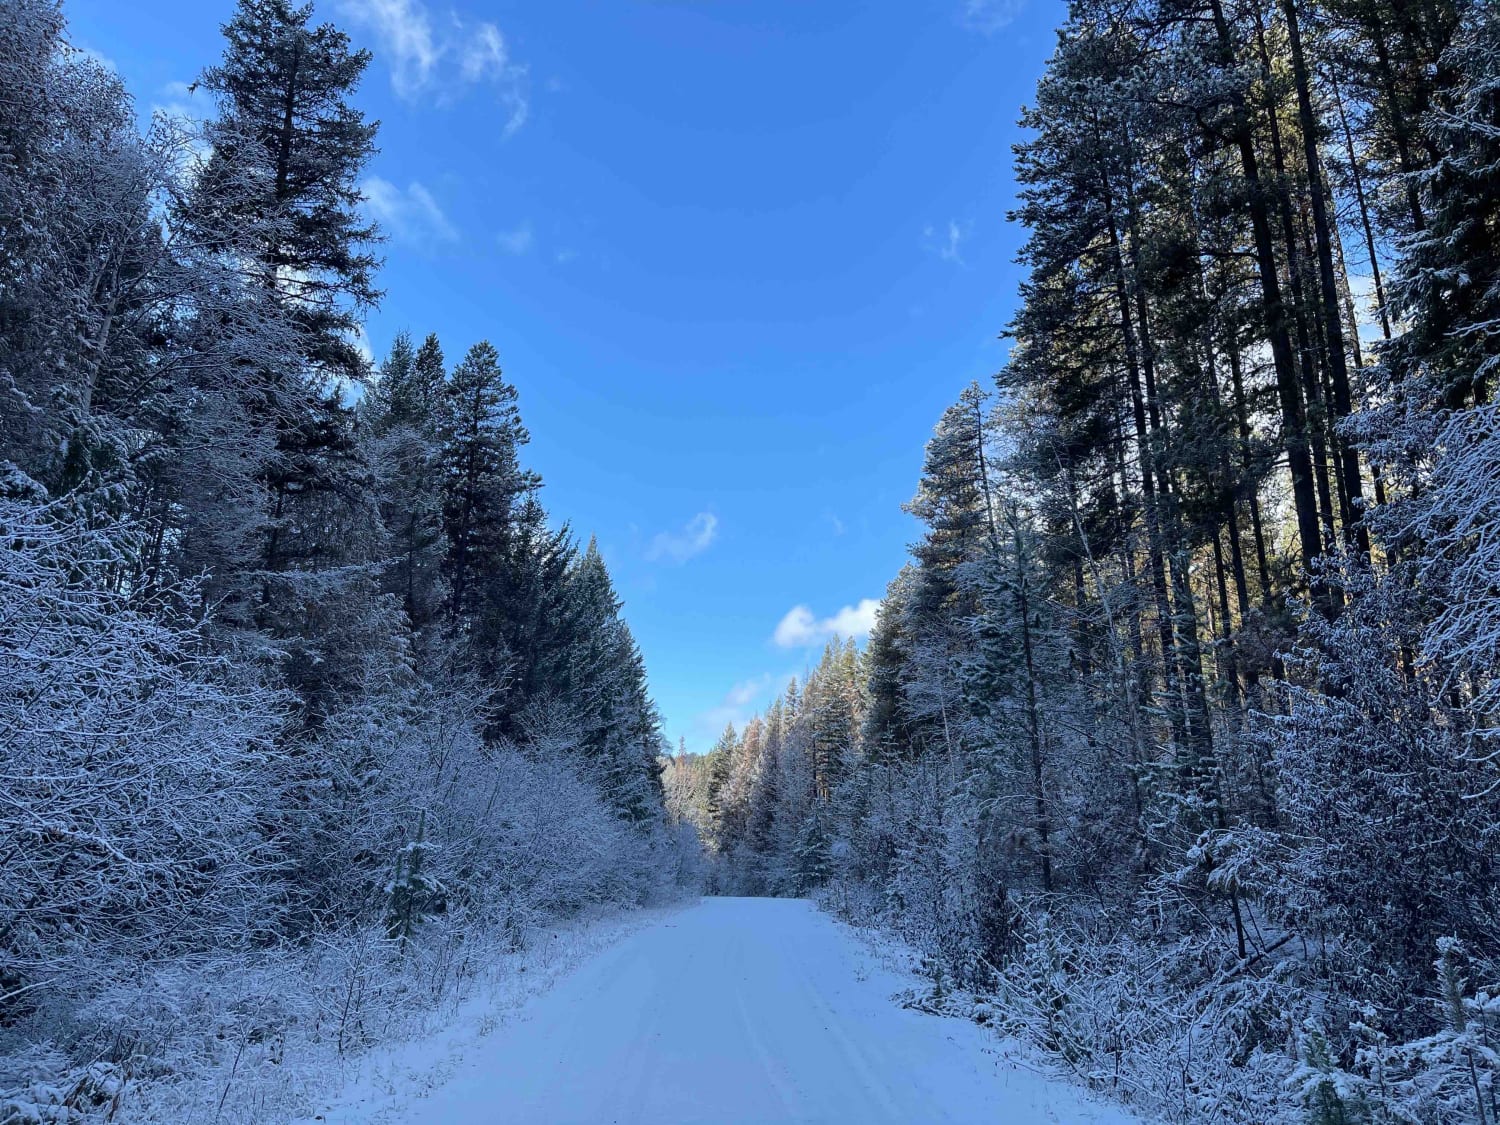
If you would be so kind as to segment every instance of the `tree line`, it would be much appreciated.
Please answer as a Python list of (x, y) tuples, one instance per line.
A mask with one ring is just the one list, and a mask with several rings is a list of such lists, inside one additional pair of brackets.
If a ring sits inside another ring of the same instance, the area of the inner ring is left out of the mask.
[(1014, 152), (1025, 278), (994, 387), (969, 386), (936, 425), (910, 511), (921, 529), (862, 655), (842, 643), (766, 714), (668, 775), (668, 800), (705, 826), (724, 889), (819, 894), (850, 917), (896, 930), (925, 955), (935, 1004), (979, 996), (977, 1012), (1037, 1041), (1091, 1081), (1174, 1121), (1499, 1122), (1500, 778), (1496, 743), (1500, 420), (1500, 9), (1467, 0), (1073, 0)]
[[(663, 821), (660, 724), (639, 655), (599, 549), (550, 521), (523, 455), (528, 436), (494, 346), (480, 341), (453, 364), (436, 336), (399, 335), (377, 370), (359, 347), (362, 318), (379, 303), (379, 231), (366, 219), (358, 182), (375, 149), (376, 129), (353, 100), (370, 55), (290, 0), (241, 0), (224, 28), (224, 56), (197, 80), (212, 109), (201, 126), (161, 115), (143, 132), (120, 78), (72, 46), (56, 0), (6, 0), (0, 10), (0, 821), (0, 1119), (33, 1121), (118, 1103), (131, 1078), (224, 1062), (209, 1030), (169, 1063), (161, 1055), (204, 1015), (149, 1007), (175, 988), (185, 1008), (209, 1003), (218, 979), (288, 951), (343, 950), (345, 977), (251, 982), (219, 1038), (245, 1050), (243, 1020), (257, 1020), (259, 1052), (299, 1021), (285, 1012), (346, 983), (337, 1049), (356, 1039), (366, 982), (428, 972), (439, 997), (469, 949), (522, 944), (534, 926), (596, 903), (636, 904), (670, 889), (681, 850)], [(198, 966), (170, 987), (142, 976), (165, 965)], [(303, 1013), (300, 1033), (315, 1037), (328, 1016)], [(207, 1120), (199, 1104), (175, 1119)]]

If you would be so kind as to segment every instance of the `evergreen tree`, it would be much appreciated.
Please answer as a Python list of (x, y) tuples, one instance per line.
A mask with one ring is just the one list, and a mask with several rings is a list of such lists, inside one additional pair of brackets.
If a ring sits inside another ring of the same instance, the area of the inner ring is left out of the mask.
[(360, 215), (359, 176), (374, 150), (376, 128), (349, 101), (372, 56), (366, 51), (351, 51), (347, 35), (329, 23), (311, 27), (312, 5), (295, 6), (287, 0), (240, 0), (234, 17), (222, 27), (227, 43), (222, 62), (204, 71), (199, 84), (219, 97), (220, 112), (207, 131), (213, 152), (197, 180), (194, 221), (215, 228), (231, 218), (250, 217), (255, 224), (235, 248), (251, 256), (263, 284), (278, 294), (297, 320), (306, 359), (325, 377), (361, 380), (364, 366), (353, 341), (359, 311), (378, 301), (374, 278), (379, 262), (368, 249), (378, 234)]
[[(304, 8), (276, 0), (246, 0), (226, 26), (226, 56), (203, 77), (220, 110), (201, 136), (162, 114), (145, 130), (118, 76), (71, 44), (56, 0), (0, 3), (0, 537), (0, 751), (6, 801), (0, 829), (0, 1117), (34, 1121), (124, 1114), (146, 1121), (211, 1117), (195, 1100), (222, 1062), (239, 1076), (278, 1062), (300, 1022), (281, 1018), (333, 987), (328, 965), (347, 965), (337, 1048), (369, 1020), (372, 994), (455, 998), (451, 951), (514, 942), (589, 903), (634, 906), (696, 879), (696, 837), (664, 830), (659, 723), (642, 662), (596, 551), (580, 567), (567, 529), (551, 530), (516, 453), (526, 437), (490, 350), (466, 367), (452, 392), (435, 336), (416, 349), (403, 334), (362, 398), (347, 385), (365, 374), (353, 333), (378, 293), (357, 187), (375, 132), (350, 99), (369, 57)], [(216, 1008), (217, 1035), (190, 1032), (237, 981), (254, 981), (251, 994)], [(443, 569), (471, 584), (455, 605)]]
[(1426, 227), (1406, 244), (1401, 271), (1393, 292), (1397, 313), (1408, 326), (1389, 350), (1388, 361), (1395, 381), (1418, 383), (1407, 394), (1429, 389), (1445, 407), (1489, 402), (1500, 366), (1500, 289), (1493, 280), (1500, 275), (1500, 248), (1494, 233), (1500, 225), (1500, 143), (1495, 132), (1500, 122), (1500, 21), (1491, 5), (1477, 4), (1441, 62), (1458, 84), (1450, 105), (1424, 121), (1441, 156), (1427, 169), (1414, 175)]
[(244, 0), (222, 29), (227, 43), (221, 63), (205, 70), (199, 84), (217, 96), (218, 113), (204, 131), (211, 150), (182, 205), (182, 219), (206, 241), (236, 258), (289, 328), (295, 360), (288, 363), (267, 357), (250, 360), (253, 372), (241, 397), (255, 425), (274, 436), (274, 451), (258, 469), (269, 495), (252, 613), (240, 611), (238, 625), (251, 624), (286, 644), (307, 698), (344, 690), (357, 674), (324, 659), (339, 654), (313, 642), (304, 629), (310, 607), (334, 583), (348, 612), (362, 619), (380, 611), (368, 600), (376, 591), (365, 576), (335, 570), (383, 555), (373, 472), (356, 433), (355, 412), (345, 403), (345, 383), (364, 381), (366, 365), (354, 342), (360, 314), (378, 299), (373, 277), (379, 261), (368, 250), (378, 233), (360, 217), (357, 182), (373, 150), (376, 127), (348, 102), (370, 58), (367, 52), (351, 51), (346, 35), (330, 24), (311, 26), (312, 5), (294, 7), (285, 0)]
[(457, 624), (472, 623), (480, 608), (486, 576), (500, 568), (513, 538), (521, 504), (538, 485), (535, 477), (521, 468), (518, 453), (529, 437), (519, 417), (516, 388), (504, 380), (495, 349), (486, 341), (473, 346), (452, 373), (445, 387), (441, 426), (440, 465), (443, 483), (443, 521), (447, 544), (443, 570), (450, 586), (449, 619)]
[(585, 552), (574, 561), (566, 576), (566, 611), (560, 616), (567, 624), (561, 665), (549, 688), (564, 695), (577, 724), (582, 754), (592, 763), (611, 802), (628, 819), (644, 823), (662, 803), (662, 786), (658, 761), (663, 749), (659, 718), (646, 690), (644, 666), (636, 643), (620, 613), (622, 608), (596, 542), (592, 538)]
[(707, 756), (707, 768), (706, 809), (712, 829), (712, 839), (715, 849), (721, 853), (729, 851), (735, 841), (733, 825), (729, 804), (729, 785), (734, 765), (739, 738), (731, 723), (723, 731)]
[(442, 377), (439, 351), (436, 382), (419, 369), (419, 359), (406, 333), (397, 334), (369, 397), (365, 415), (369, 429), (370, 458), (377, 473), (381, 498), (381, 513), (391, 553), (385, 572), (385, 590), (400, 597), (411, 628), (420, 635), (437, 621), (445, 596), (440, 572), (443, 541), (441, 477), (438, 464)]

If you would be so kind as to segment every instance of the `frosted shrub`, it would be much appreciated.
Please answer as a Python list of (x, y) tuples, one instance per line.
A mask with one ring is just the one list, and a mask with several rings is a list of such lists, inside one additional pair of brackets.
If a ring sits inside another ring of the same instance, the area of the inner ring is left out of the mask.
[(199, 945), (242, 946), (266, 931), (275, 909), (264, 869), (276, 860), (256, 826), (272, 799), (272, 740), (279, 728), (280, 697), (205, 649), (195, 628), (163, 612), (163, 605), (192, 598), (191, 585), (137, 592), (125, 576), (122, 553), (133, 532), (122, 524), (97, 530), (88, 519), (62, 505), (36, 507), (0, 498), (0, 684), (0, 785), (7, 797), (0, 811), (0, 1024), (55, 993), (85, 994), (111, 971), (107, 958), (146, 958)]
[[(629, 907), (669, 894), (690, 871), (687, 844), (653, 821), (629, 822), (607, 798), (590, 764), (565, 746), (487, 745), (469, 685), (404, 683), (373, 661), (365, 690), (328, 716), (317, 735), (274, 754), (285, 700), (207, 649), (195, 628), (177, 621), (196, 591), (190, 583), (138, 593), (126, 577), (121, 554), (134, 532), (127, 524), (96, 525), (64, 505), (41, 506), (0, 499), (0, 534), (8, 544), (0, 574), (0, 779), (8, 799), (0, 815), (0, 1084), (0, 1122), (31, 1125), (96, 1119), (260, 1121), (291, 1114), (306, 1096), (307, 1068), (419, 1029), (424, 1016), (465, 994), (484, 967), (527, 945), (538, 927), (589, 908)], [(283, 905), (317, 925), (303, 942), (277, 936)]]
[(1287, 1080), (1287, 1085), (1305, 1109), (1307, 1125), (1357, 1125), (1368, 1120), (1368, 1112), (1365, 1100), (1365, 1084), (1361, 1078), (1339, 1067), (1332, 1047), (1326, 1035), (1314, 1021), (1307, 1021), (1298, 1039), (1299, 1062)]
[(1372, 1120), (1431, 1125), (1495, 1125), (1500, 1119), (1500, 1018), (1500, 985), (1469, 991), (1467, 959), (1463, 944), (1450, 936), (1437, 942), (1436, 970), (1439, 995), (1433, 999), (1442, 1023), (1434, 1034), (1392, 1045), (1385, 1036), (1363, 1023), (1356, 1027), (1364, 1042), (1356, 1057), (1373, 1110)]

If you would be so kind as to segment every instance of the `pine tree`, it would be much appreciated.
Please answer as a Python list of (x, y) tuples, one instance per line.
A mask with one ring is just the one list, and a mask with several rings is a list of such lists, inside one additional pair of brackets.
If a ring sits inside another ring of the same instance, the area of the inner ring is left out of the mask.
[(424, 412), (437, 416), (441, 408), (445, 383), (447, 377), (444, 355), (437, 334), (429, 334), (418, 349), (413, 362), (412, 397), (423, 405)]
[(550, 685), (552, 690), (561, 693), (578, 727), (582, 754), (593, 766), (611, 803), (628, 819), (645, 823), (660, 807), (662, 796), (659, 761), (663, 749), (659, 718), (646, 690), (644, 667), (636, 643), (620, 613), (622, 607), (595, 539), (591, 539), (584, 553), (573, 562), (566, 577), (566, 608), (559, 618), (566, 623), (561, 664)]
[[(338, 1043), (361, 1022), (359, 977), (382, 973), (381, 991), (412, 997), (419, 965), (444, 967), (456, 940), (479, 949), (495, 930), (519, 943), (539, 925), (593, 903), (638, 904), (695, 877), (693, 838), (663, 831), (660, 725), (641, 658), (595, 550), (582, 582), (569, 531), (551, 528), (515, 451), (526, 438), (491, 352), (470, 366), (451, 395), (435, 336), (416, 349), (403, 333), (363, 396), (348, 385), (366, 374), (353, 332), (378, 293), (356, 186), (375, 134), (350, 99), (369, 57), (286, 1), (246, 0), (226, 27), (226, 57), (203, 78), (220, 109), (203, 134), (161, 115), (146, 131), (118, 75), (71, 44), (57, 0), (0, 2), (0, 573), (0, 756), (5, 808), (0, 828), (0, 1115), (33, 1119), (101, 1112), (203, 1118), (192, 1100), (231, 1043), (250, 1059), (279, 1061), (287, 1027), (273, 1012), (324, 989), (328, 949), (353, 956)], [(227, 973), (258, 979), (257, 1015), (235, 1002), (220, 1012), (221, 1034), (181, 1051), (189, 1010), (172, 999), (223, 994)], [(458, 529), (477, 556), (455, 572), (480, 588), (454, 610), (442, 573)], [(434, 1004), (451, 995), (452, 973), (420, 974)], [(130, 1039), (133, 1062), (112, 1062), (98, 1043)], [(421, 952), (409, 962), (382, 956), (382, 938)], [(146, 1004), (154, 1033), (126, 1032)]]
[(376, 469), (381, 497), (381, 512), (392, 556), (386, 568), (385, 589), (399, 596), (412, 629), (420, 635), (437, 620), (445, 593), (440, 572), (442, 548), (442, 479), (437, 467), (442, 383), (440, 351), (435, 382), (421, 369), (408, 335), (400, 332), (394, 341), (363, 411), (369, 430), (370, 457)]
[(868, 686), (865, 722), (862, 737), (868, 755), (877, 760), (910, 755), (914, 749), (912, 730), (902, 687), (902, 674), (908, 659), (903, 623), (906, 613), (906, 600), (915, 574), (909, 563), (888, 586), (877, 620), (868, 640), (864, 660)]
[(1447, 407), (1489, 402), (1500, 366), (1500, 289), (1493, 280), (1500, 275), (1500, 248), (1494, 233), (1500, 225), (1500, 80), (1500, 19), (1491, 5), (1477, 3), (1442, 62), (1446, 71), (1456, 77), (1459, 85), (1451, 107), (1432, 114), (1425, 122), (1442, 154), (1432, 167), (1413, 177), (1420, 193), (1426, 228), (1409, 242), (1393, 295), (1397, 313), (1409, 325), (1390, 349), (1387, 361), (1397, 381), (1419, 380)]
[(945, 412), (927, 446), (918, 492), (905, 508), (924, 524), (923, 541), (913, 550), (919, 565), (919, 580), (913, 598), (912, 612), (919, 614), (946, 611), (956, 594), (956, 569), (976, 552), (990, 531), (988, 486), (984, 474), (984, 442), (980, 393), (977, 384), (966, 390), (960, 401)]
[(380, 262), (368, 249), (378, 234), (360, 215), (359, 175), (373, 153), (376, 128), (348, 102), (372, 56), (366, 51), (351, 51), (347, 35), (329, 23), (311, 27), (312, 4), (295, 7), (287, 0), (240, 0), (235, 15), (222, 27), (227, 43), (222, 62), (205, 70), (199, 84), (220, 97), (220, 113), (207, 132), (213, 151), (198, 180), (193, 218), (212, 228), (232, 217), (250, 216), (256, 226), (235, 248), (252, 256), (263, 285), (277, 293), (298, 322), (306, 359), (328, 378), (362, 379), (363, 363), (352, 338), (359, 312), (379, 300), (373, 277)]
[[(291, 364), (270, 356), (247, 359), (251, 374), (240, 397), (253, 425), (274, 436), (274, 451), (258, 469), (268, 495), (254, 611), (240, 619), (292, 644), (309, 698), (350, 673), (322, 667), (325, 652), (305, 636), (308, 607), (316, 598), (331, 603), (311, 576), (383, 555), (373, 475), (355, 429), (355, 412), (346, 403), (345, 386), (365, 380), (366, 364), (354, 341), (360, 314), (380, 297), (373, 280), (378, 261), (368, 249), (378, 232), (360, 216), (357, 182), (374, 149), (375, 125), (348, 103), (369, 60), (368, 52), (351, 51), (346, 35), (330, 24), (310, 26), (312, 6), (293, 7), (287, 0), (243, 0), (222, 30), (227, 43), (220, 63), (205, 70), (199, 84), (217, 96), (218, 113), (204, 131), (211, 150), (182, 205), (183, 221), (222, 253), (233, 256), (271, 303), (293, 338)], [(348, 611), (362, 618), (377, 610), (366, 602), (375, 590), (361, 577), (349, 573), (340, 595)]]
[(445, 387), (441, 427), (440, 464), (443, 482), (443, 520), (447, 544), (443, 570), (450, 586), (449, 618), (456, 623), (471, 621), (479, 610), (486, 575), (498, 567), (512, 538), (521, 503), (538, 486), (534, 476), (521, 469), (518, 453), (529, 437), (519, 417), (516, 388), (504, 380), (495, 349), (486, 341), (473, 346), (452, 373)]
[(723, 731), (707, 756), (707, 811), (714, 848), (722, 854), (729, 851), (735, 841), (728, 806), (729, 788), (739, 736), (731, 723)]

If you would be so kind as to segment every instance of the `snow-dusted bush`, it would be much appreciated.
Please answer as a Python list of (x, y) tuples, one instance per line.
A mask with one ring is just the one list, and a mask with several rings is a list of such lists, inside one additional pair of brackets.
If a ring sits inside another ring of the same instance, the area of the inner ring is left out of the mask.
[(246, 673), (206, 650), (195, 627), (163, 604), (189, 602), (191, 586), (135, 588), (124, 550), (131, 529), (113, 524), (102, 530), (63, 504), (41, 506), (0, 498), (0, 756), (0, 1022), (8, 1022), (63, 993), (83, 996), (122, 965), (202, 946), (244, 947), (268, 932), (274, 919), (274, 849), (257, 827), (273, 798), (272, 742), (280, 723), (280, 700)]
[[(669, 894), (689, 872), (684, 847), (661, 824), (623, 819), (583, 757), (564, 745), (490, 744), (481, 737), (482, 712), (463, 679), (444, 685), (377, 677), (307, 740), (285, 740), (284, 696), (259, 686), (240, 665), (211, 652), (186, 614), (196, 594), (193, 585), (137, 587), (128, 566), (131, 527), (97, 521), (64, 505), (0, 499), (0, 683), (0, 1023), (0, 1122), (62, 1122), (112, 1114), (127, 1121), (140, 1105), (175, 1106), (173, 1119), (212, 1120), (214, 1092), (240, 1091), (218, 1111), (223, 1121), (264, 1120), (292, 1110), (306, 1089), (274, 1077), (286, 1051), (342, 1056), (410, 1029), (414, 1015), (449, 1002), (506, 950), (520, 950), (540, 925), (592, 908), (630, 907)], [(317, 922), (309, 943), (281, 944), (287, 903)]]
[[(344, 834), (337, 856), (349, 884), (331, 905), (353, 920), (305, 941), (258, 950), (202, 947), (144, 961), (97, 956), (89, 987), (73, 987), (68, 1002), (41, 1005), (0, 1041), (0, 1118), (7, 1125), (92, 1120), (95, 1113), (128, 1122), (210, 1120), (238, 1123), (280, 1121), (305, 1109), (307, 1096), (324, 1087), (332, 1069), (374, 1046), (426, 1030), (531, 944), (543, 928), (562, 919), (627, 908), (675, 894), (683, 860), (666, 829), (623, 821), (594, 784), (566, 761), (547, 760), (522, 747), (487, 748), (475, 732), (467, 704), (424, 697), (425, 707), (365, 741), (361, 771), (338, 774)], [(336, 723), (319, 747), (331, 754), (354, 728)]]

